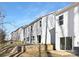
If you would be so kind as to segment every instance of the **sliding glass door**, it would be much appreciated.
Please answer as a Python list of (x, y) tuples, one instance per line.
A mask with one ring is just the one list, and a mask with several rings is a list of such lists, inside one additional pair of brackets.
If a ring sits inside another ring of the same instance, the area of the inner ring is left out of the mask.
[(65, 38), (63, 37), (61, 38), (60, 39), (60, 48), (61, 50), (65, 50)]
[(72, 37), (66, 37), (66, 50), (72, 50)]
[(61, 37), (60, 40), (60, 49), (63, 50), (72, 50), (72, 37)]

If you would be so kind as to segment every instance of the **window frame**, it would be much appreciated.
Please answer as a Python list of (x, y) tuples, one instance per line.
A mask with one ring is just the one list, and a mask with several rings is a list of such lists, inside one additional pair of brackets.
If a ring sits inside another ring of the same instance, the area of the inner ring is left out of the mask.
[(60, 15), (59, 18), (59, 25), (63, 25), (63, 23), (64, 15)]
[(42, 25), (42, 21), (40, 19), (39, 24), (40, 22), (40, 28)]

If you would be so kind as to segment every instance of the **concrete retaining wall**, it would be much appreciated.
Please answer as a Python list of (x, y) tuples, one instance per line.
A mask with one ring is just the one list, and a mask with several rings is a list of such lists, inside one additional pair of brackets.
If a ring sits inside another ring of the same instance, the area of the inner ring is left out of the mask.
[[(29, 52), (34, 51), (45, 50), (45, 45), (43, 44), (44, 45), (39, 44), (41, 45), (31, 45), (25, 46), (26, 50), (27, 51), (31, 51)], [(53, 50), (53, 45), (48, 44), (47, 46), (47, 50)]]

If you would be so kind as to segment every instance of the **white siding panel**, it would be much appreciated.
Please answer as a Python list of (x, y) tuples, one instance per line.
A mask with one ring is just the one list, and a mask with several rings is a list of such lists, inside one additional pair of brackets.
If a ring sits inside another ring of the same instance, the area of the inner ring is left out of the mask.
[(50, 15), (48, 15), (48, 27), (49, 29), (53, 29), (55, 26), (55, 22), (54, 15), (52, 14)]
[(46, 17), (43, 17), (42, 20), (42, 36), (41, 43), (44, 44), (45, 44), (45, 40), (46, 28)]
[(77, 7), (75, 7), (74, 12), (74, 28), (75, 38), (74, 45), (75, 47), (79, 47), (79, 43), (78, 45), (79, 39), (79, 8)]
[[(68, 26), (67, 28), (68, 24), (68, 11), (64, 13), (57, 16), (56, 17), (56, 49), (59, 50), (60, 50), (60, 37), (67, 37), (68, 35)], [(62, 15), (63, 15), (63, 24), (61, 25), (59, 25), (59, 16)]]

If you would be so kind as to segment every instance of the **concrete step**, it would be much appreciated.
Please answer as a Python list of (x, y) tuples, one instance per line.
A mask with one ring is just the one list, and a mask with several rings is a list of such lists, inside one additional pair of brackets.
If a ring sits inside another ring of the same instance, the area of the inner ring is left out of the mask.
[(56, 51), (57, 50), (53, 50), (48, 52), (52, 54), (51, 55), (55, 56), (56, 57), (77, 57), (77, 56), (64, 50)]

